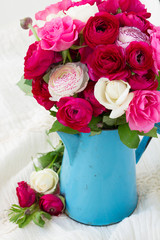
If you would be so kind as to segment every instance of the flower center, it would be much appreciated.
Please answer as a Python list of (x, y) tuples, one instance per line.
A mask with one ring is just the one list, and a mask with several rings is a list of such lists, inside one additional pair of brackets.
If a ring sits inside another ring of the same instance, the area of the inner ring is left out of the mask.
[(140, 52), (138, 52), (137, 55), (136, 59), (137, 57), (137, 62), (140, 64), (143, 62), (144, 58), (143, 54)]
[(98, 24), (98, 26), (96, 26), (96, 32), (105, 32), (105, 31), (107, 27), (105, 23), (104, 22), (100, 22), (102, 23)]

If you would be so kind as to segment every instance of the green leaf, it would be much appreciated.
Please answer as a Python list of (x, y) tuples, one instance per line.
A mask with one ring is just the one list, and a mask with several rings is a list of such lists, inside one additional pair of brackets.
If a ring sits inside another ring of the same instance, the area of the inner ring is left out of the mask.
[(121, 125), (126, 123), (126, 114), (123, 114), (122, 116), (116, 119), (116, 125)]
[[(17, 85), (25, 94), (29, 96), (33, 96), (32, 91), (32, 80), (28, 80), (24, 79), (24, 76), (22, 76), (20, 80), (17, 84)], [(30, 84), (28, 83), (31, 82)]]
[(116, 124), (116, 119), (112, 119), (108, 116), (104, 116), (103, 119), (103, 123), (104, 123), (109, 126), (115, 126)]
[(140, 141), (137, 131), (131, 131), (128, 125), (128, 123), (121, 125), (119, 125), (118, 130), (119, 135), (121, 140), (127, 147), (132, 148), (137, 148), (139, 144)]
[(157, 132), (157, 128), (155, 127), (153, 127), (150, 131), (146, 133), (137, 131), (138, 133), (138, 135), (145, 136), (153, 137), (158, 138)]
[(49, 133), (60, 131), (60, 132), (64, 132), (70, 134), (75, 134), (80, 133), (78, 131), (73, 129), (69, 127), (67, 127), (63, 125), (59, 122), (58, 121), (57, 119), (52, 126), (52, 127), (49, 131)]
[(56, 153), (52, 151), (53, 152), (49, 152), (45, 154), (43, 154), (40, 158), (39, 156), (38, 160), (44, 169), (45, 168), (52, 162), (52, 161), (56, 154)]
[(32, 219), (35, 224), (41, 227), (43, 227), (45, 223), (45, 222), (42, 218), (42, 216), (41, 218), (42, 212), (40, 211), (36, 212), (33, 214), (33, 215)]
[(41, 210), (41, 214), (46, 218), (49, 220), (52, 218), (50, 214), (46, 212), (42, 211)]
[(69, 48), (73, 50), (78, 50), (82, 48), (87, 47), (87, 45), (78, 46), (74, 45), (73, 45)]
[(160, 70), (158, 73), (159, 75), (157, 77), (158, 82), (158, 86), (157, 90), (160, 90)]
[(50, 110), (50, 115), (54, 117), (56, 117), (57, 112), (53, 111)]
[(101, 129), (96, 125), (102, 121), (102, 117), (98, 116), (99, 117), (95, 117), (93, 116), (89, 124), (87, 125), (90, 127), (91, 131), (96, 131), (94, 132), (98, 131), (98, 133)]
[(43, 77), (43, 79), (48, 85), (49, 79), (49, 77), (51, 73), (51, 71), (47, 72)]
[(31, 86), (32, 86), (32, 80), (25, 79), (24, 85), (25, 84)]
[(18, 214), (13, 214), (13, 216), (9, 219), (11, 222), (15, 222), (21, 217), (25, 214), (24, 213), (20, 213)]
[(90, 136), (93, 136), (101, 134), (102, 130), (100, 128), (99, 131), (92, 131), (90, 132)]
[(26, 221), (27, 216), (25, 214), (23, 217), (18, 219), (16, 223), (19, 225), (20, 225)]
[(41, 171), (39, 170), (43, 170), (42, 169), (36, 166), (34, 162), (33, 161), (33, 165), (36, 172)]
[(64, 207), (63, 208), (63, 212), (65, 209), (65, 198), (63, 196), (59, 195), (58, 197), (60, 198), (62, 202)]
[(32, 221), (33, 214), (29, 215), (25, 215), (26, 217), (24, 221), (19, 223), (19, 228), (23, 228), (27, 225)]

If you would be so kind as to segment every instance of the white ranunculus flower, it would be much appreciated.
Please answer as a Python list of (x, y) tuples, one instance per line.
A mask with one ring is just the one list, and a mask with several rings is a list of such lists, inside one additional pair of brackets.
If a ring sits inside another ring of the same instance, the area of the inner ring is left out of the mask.
[(57, 184), (59, 180), (58, 174), (54, 171), (51, 169), (42, 169), (44, 170), (36, 171), (32, 172), (30, 178), (30, 182), (31, 188), (35, 190), (35, 191), (39, 193), (48, 194), (52, 193), (56, 190)]
[(66, 15), (70, 16), (72, 19), (76, 19), (81, 21), (83, 22), (87, 22), (90, 17), (95, 15), (98, 11), (99, 12), (98, 8), (96, 4), (95, 2), (95, 4), (91, 6), (91, 5), (87, 3), (87, 4), (79, 6), (72, 7), (70, 8), (66, 11), (65, 10)]
[(112, 110), (110, 115), (109, 117), (115, 119), (113, 118), (117, 118), (123, 115), (127, 109), (129, 104), (133, 97), (133, 93), (129, 93), (130, 87), (130, 85), (126, 82), (122, 80), (113, 80), (111, 81), (107, 78), (100, 78), (96, 84), (95, 83), (94, 93), (95, 97), (98, 101), (101, 104), (107, 108), (107, 109)]
[(50, 100), (53, 101), (58, 101), (63, 97), (73, 96), (75, 94), (84, 90), (86, 87), (88, 83), (89, 79), (88, 73), (88, 69), (85, 64), (79, 63), (81, 62), (78, 62), (74, 63), (68, 63), (64, 65), (60, 65), (54, 68), (50, 76), (48, 85), (48, 89), (51, 96)]

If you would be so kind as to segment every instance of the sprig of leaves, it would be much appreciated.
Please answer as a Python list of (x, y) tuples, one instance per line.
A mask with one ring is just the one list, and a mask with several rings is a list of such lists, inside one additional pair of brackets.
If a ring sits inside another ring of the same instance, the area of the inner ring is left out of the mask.
[(36, 166), (34, 163), (35, 172), (36, 171), (37, 171), (41, 170), (45, 168), (49, 168), (54, 170), (55, 172), (59, 173), (60, 171), (61, 166), (62, 162), (63, 155), (64, 151), (64, 146), (61, 140), (54, 150), (46, 153), (41, 153), (39, 157), (38, 156), (38, 160), (39, 164), (40, 162), (41, 168)]
[(22, 76), (20, 80), (17, 84), (17, 85), (25, 94), (29, 96), (33, 96), (32, 91), (32, 80), (28, 80), (23, 77), (25, 76)]
[(27, 225), (32, 221), (37, 225), (41, 227), (43, 227), (45, 223), (45, 218), (49, 220), (51, 219), (51, 215), (39, 209), (39, 208), (36, 203), (30, 207), (26, 208), (28, 207), (23, 208), (15, 204), (13, 204), (9, 210), (9, 215), (8, 213), (9, 219), (10, 221), (14, 223), (18, 224), (19, 228), (23, 228)]

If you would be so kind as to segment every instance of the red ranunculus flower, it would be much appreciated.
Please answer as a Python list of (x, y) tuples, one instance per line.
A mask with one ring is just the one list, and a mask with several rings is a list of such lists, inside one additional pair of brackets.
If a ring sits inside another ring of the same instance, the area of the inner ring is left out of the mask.
[(135, 74), (129, 77), (127, 80), (130, 85), (132, 90), (156, 90), (158, 86), (158, 81), (155, 76), (155, 74), (151, 69), (146, 73), (140, 75), (136, 74)]
[(143, 73), (143, 72), (148, 70), (152, 68), (154, 63), (152, 56), (152, 49), (148, 43), (144, 42), (131, 42), (127, 48), (126, 47), (126, 51), (127, 61), (128, 63), (132, 69), (134, 71), (138, 70), (138, 71)]
[(84, 39), (87, 45), (92, 48), (96, 47), (97, 45), (110, 44), (114, 43), (118, 35), (119, 27), (119, 23), (116, 17), (108, 13), (97, 13), (94, 17), (90, 17), (83, 31)]
[(53, 215), (58, 216), (61, 212), (62, 214), (62, 212), (64, 208), (64, 206), (61, 200), (58, 196), (50, 194), (45, 194), (47, 195), (43, 195), (39, 200), (39, 203), (40, 209), (50, 214), (51, 215)]
[(65, 98), (61, 98), (59, 102), (56, 103), (57, 107), (59, 107), (58, 111), (56, 115), (58, 121), (65, 126), (67, 126), (80, 132), (89, 133), (90, 131), (90, 127), (89, 129), (88, 125), (92, 118), (93, 111), (92, 107), (90, 103), (84, 99), (71, 97), (63, 97)]
[(16, 189), (17, 196), (18, 198), (19, 204), (22, 208), (26, 207), (30, 207), (36, 200), (36, 195), (35, 191), (31, 188), (30, 187), (26, 182), (22, 181), (18, 183), (18, 187)]
[(95, 48), (95, 49), (92, 54), (91, 53), (87, 60), (87, 64), (89, 71), (89, 75), (91, 79), (91, 80), (96, 81), (100, 78), (103, 77), (107, 77), (110, 79), (125, 79), (129, 74), (128, 68), (127, 70), (126, 67), (126, 61), (124, 53), (124, 50), (120, 47), (113, 44), (114, 45), (101, 45)]
[(80, 92), (80, 96), (81, 96), (89, 102), (90, 102), (91, 106), (92, 104), (93, 111), (93, 115), (96, 117), (103, 113), (106, 109), (105, 107), (100, 104), (97, 100), (94, 95), (94, 90), (95, 82), (91, 81), (90, 81), (85, 89), (81, 94)]
[(42, 49), (41, 47), (41, 43), (40, 41), (36, 41), (36, 42), (30, 45), (25, 58), (23, 59), (25, 60), (24, 65), (24, 75), (25, 79), (33, 79), (37, 77), (42, 76), (50, 66), (50, 65), (58, 62), (62, 60), (62, 58), (60, 54), (56, 52), (52, 51), (47, 51)]
[(48, 90), (48, 85), (43, 79), (39, 78), (38, 79), (34, 79), (32, 82), (32, 90), (33, 96), (37, 101), (39, 104), (43, 106), (47, 110), (51, 109), (55, 103), (54, 101), (49, 100), (49, 99), (51, 96)]

